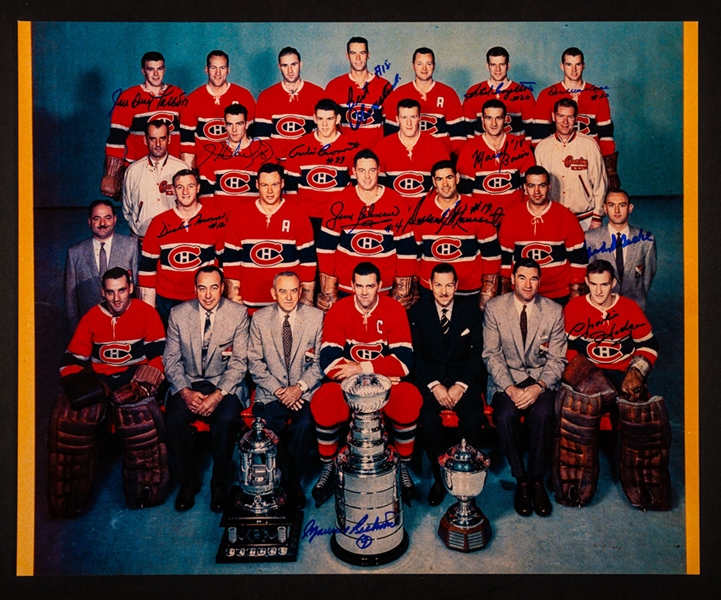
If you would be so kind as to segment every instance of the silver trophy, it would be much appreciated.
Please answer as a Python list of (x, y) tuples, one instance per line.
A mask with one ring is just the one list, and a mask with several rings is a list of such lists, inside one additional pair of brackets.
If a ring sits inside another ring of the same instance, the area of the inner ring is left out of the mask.
[(387, 377), (375, 374), (360, 374), (343, 380), (341, 386), (347, 403), (353, 412), (347, 444), (337, 456), (336, 523), (337, 532), (331, 537), (331, 549), (337, 557), (346, 562), (360, 566), (377, 566), (396, 560), (408, 548), (408, 533), (404, 530), (400, 490), (399, 459), (395, 450), (389, 446), (381, 412), (389, 398), (391, 382)]
[(438, 458), (446, 490), (457, 498), (458, 502), (449, 508), (440, 522), (438, 534), (449, 548), (465, 552), (471, 552), (485, 547), (491, 536), (491, 527), (488, 520), (480, 509), (476, 506), (475, 499), (484, 487), (490, 461), (483, 453), (469, 445), (464, 438), (461, 443), (451, 448)]

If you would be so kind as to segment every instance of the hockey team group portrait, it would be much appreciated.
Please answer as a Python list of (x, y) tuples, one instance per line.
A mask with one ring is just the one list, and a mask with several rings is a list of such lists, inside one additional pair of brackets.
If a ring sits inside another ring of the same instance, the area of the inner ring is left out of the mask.
[(683, 574), (699, 572), (697, 395), (688, 397), (697, 377), (687, 331), (697, 299), (683, 258), (695, 249), (688, 203), (697, 201), (683, 142), (696, 135), (683, 116), (698, 100), (685, 83), (695, 70), (697, 30), (692, 22), (191, 23), (20, 22), (19, 61), (31, 76), (20, 90), (20, 130), (30, 133), (29, 174), (21, 179), (20, 207), (29, 218), (20, 242), (35, 258), (27, 268), (34, 298), (22, 336), (30, 346), (28, 397), (19, 397), (22, 464), (18, 517), (33, 525), (18, 538), (18, 570), (26, 575), (526, 574)]

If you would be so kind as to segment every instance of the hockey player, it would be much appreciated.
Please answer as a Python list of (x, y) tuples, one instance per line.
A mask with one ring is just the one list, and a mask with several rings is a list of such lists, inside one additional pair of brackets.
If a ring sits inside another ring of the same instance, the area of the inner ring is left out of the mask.
[(583, 73), (585, 68), (584, 55), (578, 48), (573, 47), (563, 50), (560, 67), (564, 75), (563, 80), (541, 91), (536, 100), (533, 123), (533, 146), (553, 133), (553, 115), (555, 102), (564, 97), (573, 99), (578, 104), (578, 113), (576, 123), (579, 132), (593, 137), (598, 143), (603, 156), (610, 190), (617, 190), (620, 186), (620, 180), (617, 173), (617, 161), (618, 155), (613, 136), (614, 130), (606, 88), (593, 85), (583, 80)]
[(632, 300), (611, 292), (615, 283), (613, 264), (601, 259), (590, 263), (586, 271), (586, 283), (590, 291), (587, 295), (575, 298), (564, 308), (565, 327), (568, 337), (568, 366), (564, 374), (564, 383), (556, 401), (559, 423), (553, 470), (556, 498), (561, 504), (581, 506), (590, 502), (594, 494), (599, 470), (597, 451), (598, 429), (601, 413), (616, 400), (621, 426), (620, 477), (623, 489), (630, 502), (639, 509), (666, 510), (672, 508), (668, 456), (670, 441), (670, 427), (663, 398), (659, 396), (649, 398), (646, 381), (657, 359), (658, 345), (650, 324), (639, 306)]
[(499, 228), (504, 217), (514, 204), (523, 200), (523, 177), (527, 169), (536, 163), (530, 146), (523, 137), (504, 132), (506, 117), (506, 106), (501, 100), (491, 99), (485, 102), (481, 110), (484, 132), (467, 142), (463, 147), (458, 160), (457, 167), (461, 177), (461, 191), (466, 194), (472, 192), (474, 200), (474, 212), (493, 216), (494, 224)]
[(535, 101), (532, 91), (523, 84), (514, 82), (507, 77), (510, 64), (509, 52), (502, 47), (493, 47), (487, 51), (486, 56), (489, 79), (475, 84), (468, 89), (464, 96), (463, 111), (468, 139), (484, 134), (482, 107), (487, 100), (493, 98), (503, 101), (507, 110), (504, 127), (504, 132), (522, 136), (530, 143), (531, 139), (531, 129), (534, 113)]
[(457, 296), (474, 296), (481, 309), (485, 307), (486, 302), (498, 293), (498, 276), (501, 260), (501, 254), (496, 229), (489, 218), (481, 214), (474, 214), (471, 209), (472, 199), (459, 194), (457, 188), (460, 178), (452, 162), (448, 160), (436, 163), (431, 170), (435, 194), (426, 196), (420, 200), (414, 210), (409, 224), (419, 248), (420, 259), (419, 272), (421, 290), (431, 291), (431, 273), (434, 266), (445, 263), (452, 264), (457, 274)]
[(348, 41), (346, 56), (349, 62), (350, 72), (329, 81), (325, 89), (325, 95), (341, 106), (342, 110), (341, 115), (342, 130), (350, 139), (358, 143), (360, 148), (371, 148), (384, 136), (382, 106), (393, 89), (389, 81), (377, 74), (369, 72), (367, 64), (370, 57), (367, 38), (353, 37)]
[(386, 136), (396, 133), (400, 128), (397, 112), (398, 102), (406, 98), (414, 99), (420, 103), (420, 130), (445, 142), (447, 151), (457, 155), (466, 140), (462, 106), (457, 94), (453, 88), (434, 79), (435, 67), (435, 54), (431, 48), (422, 47), (415, 50), (412, 58), (413, 80), (396, 88), (384, 102), (384, 130)]
[(361, 262), (354, 268), (352, 276), (354, 295), (339, 300), (327, 313), (324, 323), (320, 362), (325, 375), (331, 380), (321, 385), (311, 402), (311, 411), (315, 420), (322, 470), (318, 481), (311, 492), (318, 508), (334, 490), (334, 459), (338, 451), (340, 427), (350, 418), (350, 409), (345, 401), (340, 383), (348, 377), (362, 373), (375, 373), (389, 377), (393, 383), (389, 400), (382, 411), (390, 423), (395, 447), (401, 460), (400, 467), (403, 500), (409, 505), (414, 495), (414, 485), (406, 466), (413, 454), (416, 424), (423, 400), (414, 384), (401, 380), (409, 375), (413, 358), (410, 328), (404, 309), (395, 300), (379, 293), (382, 286), (379, 269), (373, 263)]
[(100, 190), (105, 196), (120, 199), (125, 168), (131, 163), (147, 155), (147, 148), (144, 143), (146, 122), (153, 120), (162, 120), (168, 122), (169, 132), (168, 150), (170, 154), (176, 157), (180, 156), (180, 114), (187, 104), (187, 99), (182, 89), (163, 82), (165, 71), (165, 60), (160, 52), (146, 52), (141, 59), (141, 69), (144, 79), (143, 83), (123, 91), (115, 101), (111, 117), (110, 131), (106, 142), (104, 174), (101, 181)]
[(301, 78), (302, 61), (298, 50), (289, 46), (279, 50), (278, 63), (282, 80), (260, 93), (256, 109), (255, 137), (270, 141), (276, 154), (285, 157), (290, 149), (301, 136), (314, 130), (315, 126), (313, 118), (316, 103), (324, 97), (324, 91), (320, 86)]
[(181, 158), (191, 169), (196, 167), (200, 147), (206, 143), (223, 140), (226, 134), (223, 117), (224, 107), (234, 103), (242, 104), (247, 110), (247, 127), (251, 127), (255, 117), (255, 100), (248, 90), (236, 84), (227, 81), (227, 77), (230, 72), (229, 57), (223, 50), (213, 50), (207, 55), (205, 71), (208, 76), (208, 82), (195, 89), (187, 98), (187, 104), (181, 114)]
[(259, 196), (256, 201), (231, 215), (225, 239), (225, 251), (223, 259), (226, 278), (226, 296), (233, 301), (245, 304), (251, 314), (260, 308), (275, 303), (272, 295), (273, 279), (277, 273), (293, 269), (301, 280), (301, 302), (313, 306), (316, 265), (316, 258), (311, 225), (307, 216), (283, 196), (284, 179), (282, 167), (274, 163), (267, 163), (260, 167), (257, 178)]
[(587, 261), (583, 231), (573, 213), (557, 202), (553, 202), (548, 198), (549, 174), (542, 166), (532, 166), (526, 173), (524, 188), (528, 200), (511, 208), (504, 220), (499, 233), (502, 263), (501, 268), (501, 292), (510, 291), (510, 276), (513, 264), (522, 258), (533, 258), (544, 268), (539, 293), (564, 305), (569, 298), (584, 294), (583, 286), (585, 269)]
[(154, 396), (163, 378), (162, 355), (165, 337), (164, 329), (156, 311), (143, 302), (132, 298), (133, 284), (128, 272), (122, 267), (113, 267), (102, 275), (103, 302), (94, 306), (81, 319), (62, 360), (60, 369), (62, 392), (53, 408), (48, 438), (49, 460), (49, 479), (48, 492), (50, 512), (54, 517), (73, 517), (83, 512), (91, 496), (97, 464), (96, 437), (98, 428), (105, 417), (108, 399), (114, 424), (123, 443), (123, 478), (126, 501), (131, 508), (162, 504), (168, 489), (169, 476), (162, 415)]
[(433, 165), (440, 160), (449, 159), (450, 154), (443, 142), (429, 133), (421, 130), (421, 105), (416, 99), (404, 98), (397, 103), (397, 121), (399, 125), (398, 132), (387, 136), (375, 145), (374, 150), (380, 159), (381, 181), (386, 185), (408, 200), (409, 205), (432, 189), (430, 170)]
[(416, 265), (416, 249), (412, 231), (401, 231), (402, 224), (408, 219), (406, 202), (390, 188), (379, 184), (379, 159), (371, 150), (363, 149), (354, 156), (353, 171), (358, 184), (345, 188), (327, 209), (321, 223), (318, 247), (318, 256), (320, 276), (320, 292), (317, 299), (317, 307), (327, 311), (338, 298), (338, 289), (345, 295), (353, 294), (352, 275), (353, 269), (361, 262), (372, 260), (381, 273), (380, 280), (388, 283), (378, 291), (388, 293), (406, 307), (410, 306), (412, 281)]
[(575, 101), (569, 98), (562, 98), (555, 103), (553, 117), (555, 132), (540, 142), (535, 150), (535, 157), (538, 164), (546, 168), (551, 176), (549, 195), (552, 200), (560, 202), (575, 214), (584, 231), (600, 227), (603, 216), (603, 207), (607, 184), (607, 179), (602, 156), (595, 140), (577, 131), (575, 126), (578, 107)]

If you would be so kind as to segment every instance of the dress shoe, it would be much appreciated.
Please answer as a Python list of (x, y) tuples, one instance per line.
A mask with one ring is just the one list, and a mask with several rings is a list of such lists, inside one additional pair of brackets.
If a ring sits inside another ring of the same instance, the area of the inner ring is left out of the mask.
[(410, 508), (412, 499), (415, 497), (415, 487), (409, 472), (407, 463), (405, 461), (401, 461), (399, 467), (400, 471), (401, 495), (402, 501)]
[(195, 503), (194, 497), (199, 491), (201, 486), (199, 481), (195, 480), (188, 483), (182, 484), (175, 501), (175, 507), (176, 511), (183, 512), (192, 508)]
[(545, 517), (550, 515), (552, 511), (552, 505), (549, 499), (543, 480), (539, 479), (540, 480), (534, 480), (532, 484), (532, 497), (534, 510), (538, 516)]
[(515, 493), (514, 500), (514, 508), (518, 514), (525, 517), (531, 515), (533, 511), (533, 507), (531, 493), (531, 487), (528, 481), (524, 481), (522, 482), (518, 482)]
[(446, 488), (441, 482), (435, 481), (434, 482), (428, 494), (428, 502), (430, 506), (437, 506), (441, 504), (446, 495)]
[(223, 512), (226, 508), (228, 504), (228, 496), (225, 490), (224, 486), (216, 485), (211, 486), (211, 495), (210, 508), (212, 512), (217, 513)]
[(312, 489), (312, 496), (315, 501), (315, 507), (318, 508), (331, 496), (336, 486), (335, 471), (335, 464), (331, 461), (326, 462), (322, 462), (322, 470), (318, 481)]
[(290, 505), (296, 508), (301, 509), (306, 506), (306, 499), (302, 487), (298, 484), (289, 484), (286, 489), (286, 494)]

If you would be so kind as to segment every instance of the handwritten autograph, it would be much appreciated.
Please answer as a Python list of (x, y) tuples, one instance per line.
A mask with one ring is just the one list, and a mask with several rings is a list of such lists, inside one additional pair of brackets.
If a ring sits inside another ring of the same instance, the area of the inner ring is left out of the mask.
[[(630, 238), (629, 238), (623, 233), (621, 237), (621, 242), (622, 248), (646, 241), (653, 241), (653, 237), (652, 233), (640, 229), (638, 234)], [(617, 246), (616, 237), (612, 235), (610, 246), (605, 239), (599, 248), (595, 248), (587, 247), (588, 259), (599, 253), (611, 253), (615, 252)]]
[(391, 510), (385, 513), (383, 522), (377, 515), (372, 523), (367, 523), (370, 517), (366, 513), (354, 526), (348, 525), (342, 528), (335, 527), (323, 528), (319, 527), (314, 519), (311, 519), (305, 526), (303, 530), (302, 539), (308, 539), (308, 543), (312, 543), (315, 538), (334, 534), (338, 533), (353, 537), (358, 536), (356, 543), (360, 548), (364, 549), (371, 545), (373, 538), (367, 534), (382, 530), (393, 528), (399, 525), (396, 513)]

